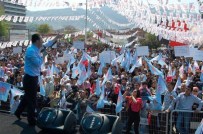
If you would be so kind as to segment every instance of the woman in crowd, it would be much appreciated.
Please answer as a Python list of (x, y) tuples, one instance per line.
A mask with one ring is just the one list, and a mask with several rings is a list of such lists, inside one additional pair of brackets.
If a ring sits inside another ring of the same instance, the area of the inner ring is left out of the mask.
[(131, 96), (125, 96), (129, 93), (129, 89), (128, 87), (123, 95), (123, 97), (127, 100), (127, 104), (128, 108), (127, 107), (128, 114), (127, 129), (126, 134), (130, 134), (131, 127), (134, 122), (134, 130), (135, 134), (139, 134), (139, 130), (140, 116), (140, 111), (142, 107), (142, 100), (140, 95), (140, 91), (136, 89), (132, 92)]

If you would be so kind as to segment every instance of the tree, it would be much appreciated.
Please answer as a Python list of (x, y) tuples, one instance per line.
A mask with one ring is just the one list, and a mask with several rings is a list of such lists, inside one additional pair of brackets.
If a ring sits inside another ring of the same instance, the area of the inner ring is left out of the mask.
[(38, 27), (39, 27), (38, 24), (34, 23), (27, 23), (27, 29), (28, 27), (29, 31), (33, 32), (36, 32)]
[(93, 32), (87, 32), (87, 38), (92, 38), (93, 36)]
[(77, 29), (73, 26), (69, 25), (65, 27), (63, 31), (65, 34), (69, 34), (72, 33), (77, 32)]
[[(9, 34), (9, 27), (10, 27), (8, 22), (4, 21), (0, 21), (0, 40), (4, 40), (8, 38)], [(2, 6), (0, 6), (0, 16), (4, 14), (4, 10)]]
[(47, 34), (51, 32), (52, 30), (51, 26), (50, 26), (47, 24), (42, 24), (37, 27), (37, 31), (41, 34)]
[(140, 45), (145, 46), (149, 46), (150, 49), (156, 49), (161, 46), (161, 42), (158, 40), (156, 36), (149, 33), (145, 33), (145, 38), (144, 39), (140, 39), (139, 41)]

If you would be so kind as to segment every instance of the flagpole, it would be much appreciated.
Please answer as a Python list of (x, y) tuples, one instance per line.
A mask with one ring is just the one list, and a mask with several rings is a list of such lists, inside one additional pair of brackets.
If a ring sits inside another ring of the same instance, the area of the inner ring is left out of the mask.
[(88, 4), (87, 0), (86, 1), (86, 13), (85, 26), (85, 44), (87, 41), (87, 4)]

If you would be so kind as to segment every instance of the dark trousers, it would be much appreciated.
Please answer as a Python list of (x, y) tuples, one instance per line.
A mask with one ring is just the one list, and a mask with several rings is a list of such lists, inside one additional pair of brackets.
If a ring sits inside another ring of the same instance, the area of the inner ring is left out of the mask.
[(36, 123), (35, 113), (36, 105), (37, 94), (38, 82), (38, 78), (37, 76), (35, 77), (30, 76), (26, 74), (25, 73), (23, 80), (23, 88), (25, 92), (25, 93), (15, 113), (19, 115), (21, 115), (25, 108), (27, 108), (27, 116), (28, 122), (32, 124), (32, 123)]
[(134, 112), (130, 111), (129, 114), (128, 118), (127, 127), (126, 126), (127, 129), (126, 134), (130, 134), (131, 127), (134, 122), (134, 130), (135, 134), (139, 134), (139, 130), (140, 116), (139, 112)]

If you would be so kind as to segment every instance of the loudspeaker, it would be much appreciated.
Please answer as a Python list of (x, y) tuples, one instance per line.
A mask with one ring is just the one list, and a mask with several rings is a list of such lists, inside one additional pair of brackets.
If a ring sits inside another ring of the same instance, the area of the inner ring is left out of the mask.
[(66, 134), (70, 134), (74, 133), (76, 128), (77, 122), (77, 120), (75, 114), (70, 110), (66, 110), (50, 108), (43, 108), (40, 112), (37, 118), (37, 126), (43, 130), (54, 130), (66, 133)]
[(81, 127), (80, 129), (82, 134), (122, 134), (121, 127), (122, 129), (122, 125), (120, 120), (118, 116), (114, 115), (110, 115), (95, 113), (91, 114), (85, 114), (82, 119), (81, 122)]

